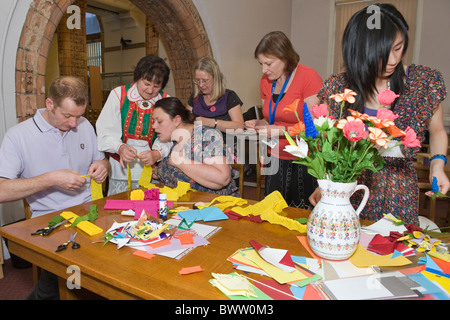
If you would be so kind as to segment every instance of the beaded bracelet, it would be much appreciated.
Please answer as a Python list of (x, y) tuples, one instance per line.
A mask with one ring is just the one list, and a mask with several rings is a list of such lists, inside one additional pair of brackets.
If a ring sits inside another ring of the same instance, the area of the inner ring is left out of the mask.
[(435, 159), (440, 159), (444, 161), (444, 164), (447, 164), (447, 157), (445, 155), (441, 154), (438, 154), (434, 155), (432, 158), (431, 156), (430, 162)]

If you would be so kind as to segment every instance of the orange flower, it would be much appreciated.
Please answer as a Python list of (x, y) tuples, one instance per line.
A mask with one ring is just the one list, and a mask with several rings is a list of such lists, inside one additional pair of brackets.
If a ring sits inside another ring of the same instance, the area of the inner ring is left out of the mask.
[(378, 128), (369, 127), (370, 135), (369, 133), (369, 138), (379, 146), (384, 148), (387, 149), (388, 143), (390, 141), (389, 138), (386, 133), (382, 130)]
[(344, 92), (345, 93), (331, 95), (329, 98), (334, 100), (339, 103), (343, 101), (347, 101), (348, 103), (352, 104), (357, 100), (353, 97), (357, 95), (355, 92), (349, 89), (345, 89)]
[(300, 133), (305, 131), (305, 126), (303, 122), (299, 122), (293, 126), (289, 128), (289, 132), (290, 136), (298, 136)]
[(395, 138), (400, 137), (402, 137), (406, 135), (405, 131), (399, 129), (397, 126), (394, 125), (389, 127), (388, 126), (387, 130), (390, 135)]
[(284, 108), (283, 111), (284, 112), (286, 113), (298, 111), (297, 110), (300, 99), (297, 99), (295, 100), (289, 105)]
[(380, 119), (376, 117), (369, 117), (369, 119), (374, 126), (381, 129), (384, 128), (388, 128), (395, 125), (394, 121), (389, 119)]
[(336, 127), (342, 130), (347, 123), (350, 122), (357, 121), (362, 122), (362, 120), (361, 119), (350, 116), (345, 119), (340, 119), (336, 125)]
[(369, 116), (366, 114), (362, 114), (358, 112), (351, 109), (348, 109), (348, 110), (354, 118), (361, 119), (362, 121), (369, 120)]

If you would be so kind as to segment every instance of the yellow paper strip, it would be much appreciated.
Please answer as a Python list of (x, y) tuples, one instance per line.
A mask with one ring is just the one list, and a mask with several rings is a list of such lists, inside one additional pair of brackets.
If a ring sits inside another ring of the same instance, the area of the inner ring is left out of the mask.
[(93, 179), (91, 177), (91, 196), (93, 201), (104, 198), (103, 197), (103, 185), (99, 183), (98, 183)]
[(131, 171), (128, 162), (127, 164), (127, 173), (128, 187), (128, 191), (131, 191), (132, 187)]
[[(88, 221), (82, 221), (77, 224), (77, 228), (85, 232), (90, 236), (96, 235), (102, 233), (103, 229)], [(72, 222), (76, 220), (79, 216), (72, 212), (67, 211), (60, 213), (60, 217), (61, 216), (65, 219), (74, 218), (70, 220)]]
[(150, 184), (151, 186), (152, 174), (153, 174), (151, 166), (144, 166), (144, 168), (141, 174), (139, 181), (139, 185), (145, 188), (149, 189)]

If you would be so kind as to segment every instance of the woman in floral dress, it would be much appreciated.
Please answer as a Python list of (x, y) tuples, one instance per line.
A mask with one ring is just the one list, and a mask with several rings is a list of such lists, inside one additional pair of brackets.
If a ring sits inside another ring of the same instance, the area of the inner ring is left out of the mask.
[(158, 166), (157, 174), (161, 183), (170, 186), (176, 186), (178, 181), (188, 182), (193, 190), (240, 197), (239, 192), (231, 176), (231, 168), (226, 162), (223, 145), (223, 140), (221, 132), (215, 129), (201, 125), (199, 121), (194, 125), (194, 115), (176, 98), (165, 98), (156, 102), (153, 115), (154, 121), (153, 126), (159, 140), (163, 143), (173, 141), (174, 143), (169, 155), (161, 160)]
[[(389, 107), (398, 117), (394, 123), (404, 131), (408, 126), (416, 132), (418, 141), (423, 142), (427, 129), (430, 135), (430, 151), (432, 158), (430, 169), (430, 183), (433, 176), (438, 179), (440, 191), (445, 194), (449, 189), (450, 183), (444, 171), (448, 141), (443, 122), (443, 113), (441, 103), (446, 97), (446, 88), (440, 72), (421, 65), (404, 66), (402, 60), (408, 45), (408, 25), (399, 11), (393, 5), (379, 4), (381, 28), (367, 28), (367, 22), (372, 14), (366, 8), (356, 13), (350, 20), (344, 33), (342, 43), (345, 72), (340, 74), (330, 76), (325, 82), (318, 96), (321, 101), (329, 106), (331, 114), (338, 117), (341, 105), (329, 97), (334, 94), (343, 92), (347, 88), (357, 92), (355, 104), (346, 104), (345, 110), (349, 108), (375, 117), (379, 107), (378, 92), (389, 89), (400, 95)], [(402, 145), (394, 148), (390, 148), (383, 155), (385, 162), (384, 168), (377, 172), (367, 171), (358, 179), (359, 183), (367, 186), (370, 190), (370, 198), (365, 208), (361, 214), (361, 218), (376, 221), (390, 213), (408, 223), (418, 224), (418, 209), (419, 193), (417, 177), (413, 165), (413, 159), (420, 148), (406, 148)], [(309, 200), (315, 203), (320, 199), (320, 192), (316, 191)], [(362, 195), (355, 193), (354, 202), (359, 203)]]

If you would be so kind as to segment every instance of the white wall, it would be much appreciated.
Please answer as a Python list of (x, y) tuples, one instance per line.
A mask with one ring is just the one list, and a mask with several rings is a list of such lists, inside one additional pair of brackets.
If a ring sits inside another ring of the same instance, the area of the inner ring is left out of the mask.
[(261, 105), (261, 100), (259, 90), (259, 81), (261, 77), (261, 69), (258, 63), (254, 58), (254, 50), (263, 36), (271, 31), (280, 30), (291, 36), (291, 22), (292, 0), (228, 0), (224, 1), (218, 0), (193, 0), (199, 12), (205, 26), (212, 48), (214, 57), (218, 62), (227, 81), (228, 88), (235, 90), (243, 102), (244, 111), (254, 105)]

